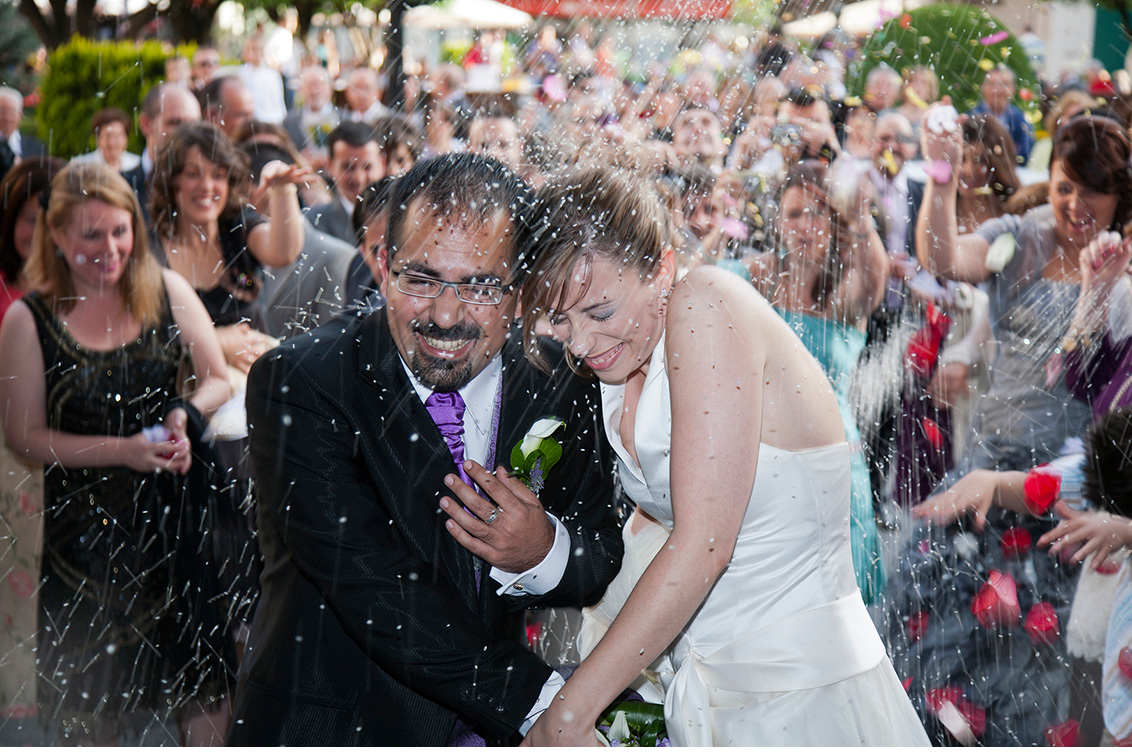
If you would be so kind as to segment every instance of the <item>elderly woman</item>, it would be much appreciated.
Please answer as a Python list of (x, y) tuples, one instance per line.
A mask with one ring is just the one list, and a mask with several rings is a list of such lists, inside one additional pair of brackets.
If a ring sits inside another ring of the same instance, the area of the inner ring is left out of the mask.
[(75, 161), (85, 161), (102, 162), (120, 173), (135, 169), (140, 163), (140, 156), (127, 151), (129, 135), (133, 125), (130, 116), (119, 108), (104, 108), (95, 113), (91, 120), (91, 127), (95, 140), (96, 150), (74, 158)]

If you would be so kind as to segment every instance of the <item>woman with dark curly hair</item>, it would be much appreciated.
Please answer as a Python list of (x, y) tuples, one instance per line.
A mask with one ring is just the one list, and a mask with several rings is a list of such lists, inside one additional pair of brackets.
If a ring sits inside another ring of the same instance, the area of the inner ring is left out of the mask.
[(1008, 132), (991, 116), (974, 114), (963, 120), (961, 126), (964, 148), (958, 188), (957, 213), (960, 229), (972, 231), (984, 222), (1006, 214), (1007, 201), (1017, 192), (1021, 184), (1015, 168), (1017, 163), (1015, 149)]
[(155, 255), (161, 263), (183, 275), (196, 289), (215, 323), (227, 363), (245, 374), (255, 359), (265, 351), (272, 341), (257, 330), (259, 316), (255, 303), (262, 284), (262, 267), (285, 267), (296, 261), (303, 245), (303, 221), (295, 185), (306, 180), (306, 171), (276, 161), (261, 168), (258, 191), (265, 195), (263, 216), (247, 203), (249, 187), (247, 159), (218, 128), (205, 122), (183, 124), (166, 142), (155, 161), (151, 200)]
[(24, 295), (28, 288), (23, 272), (23, 267), (32, 250), (32, 239), (36, 224), (39, 193), (50, 184), (51, 180), (66, 164), (62, 159), (51, 157), (35, 157), (25, 160), (8, 172), (0, 184), (0, 323), (11, 303)]
[(928, 183), (917, 228), (917, 247), (922, 265), (950, 280), (989, 284), (992, 329), (1000, 350), (991, 371), (991, 390), (976, 403), (972, 452), (960, 467), (964, 471), (976, 468), (1026, 469), (1056, 457), (1066, 438), (1081, 435), (1089, 417), (1088, 407), (1072, 399), (1060, 377), (1064, 365), (1059, 346), (1074, 315), (1080, 289), (1079, 255), (1100, 232), (1121, 229), (1132, 217), (1132, 145), (1122, 125), (1105, 117), (1081, 116), (1061, 127), (1054, 138), (1048, 204), (1020, 216), (1005, 215), (964, 233), (959, 232), (956, 201), (963, 150), (960, 132), (924, 132), (924, 153), (929, 160), (941, 163)]

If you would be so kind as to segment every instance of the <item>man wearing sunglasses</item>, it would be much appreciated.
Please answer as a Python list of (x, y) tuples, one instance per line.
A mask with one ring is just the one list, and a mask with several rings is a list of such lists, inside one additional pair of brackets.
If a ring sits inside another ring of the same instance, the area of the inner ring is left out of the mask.
[[(611, 458), (602, 427), (597, 385), (583, 382), (561, 365), (549, 377), (524, 360), (520, 338), (509, 338), (524, 264), (531, 190), (495, 159), (460, 153), (417, 164), (394, 185), (385, 247), (379, 250), (385, 308), (300, 335), (258, 361), (248, 378), (248, 414), (256, 482), (260, 544), (265, 558), (260, 599), (240, 673), (229, 743), (239, 745), (427, 745), (515, 742), (549, 703), (562, 679), (506, 630), (506, 612), (537, 605), (578, 607), (596, 602), (620, 565), (622, 544), (612, 501)], [(510, 454), (538, 419), (561, 419), (562, 460), (529, 489), (516, 479), (486, 471), (509, 465)]]

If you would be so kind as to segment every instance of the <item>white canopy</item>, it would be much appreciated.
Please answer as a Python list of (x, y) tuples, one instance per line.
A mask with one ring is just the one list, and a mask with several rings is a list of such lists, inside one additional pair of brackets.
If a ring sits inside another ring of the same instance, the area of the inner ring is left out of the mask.
[(532, 23), (533, 19), (529, 14), (494, 0), (446, 0), (437, 4), (418, 6), (409, 9), (406, 13), (406, 23), (410, 26), (418, 28), (447, 29), (457, 28), (474, 29), (512, 29), (524, 27)]

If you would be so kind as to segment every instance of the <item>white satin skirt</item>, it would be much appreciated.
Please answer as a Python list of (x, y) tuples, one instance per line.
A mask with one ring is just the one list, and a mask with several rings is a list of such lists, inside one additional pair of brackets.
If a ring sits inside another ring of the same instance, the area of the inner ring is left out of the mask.
[[(677, 746), (927, 746), (931, 744), (893, 669), (858, 592), (756, 628), (722, 646), (696, 645), (688, 629), (650, 666), (634, 686), (648, 701), (663, 701), (669, 738)], [(598, 604), (583, 611), (583, 622), (578, 642), (583, 659), (597, 645), (646, 568), (666, 541), (669, 532), (662, 526), (635, 516), (624, 528), (625, 554), (622, 569)], [(712, 619), (701, 611), (693, 619), (693, 623)]]

